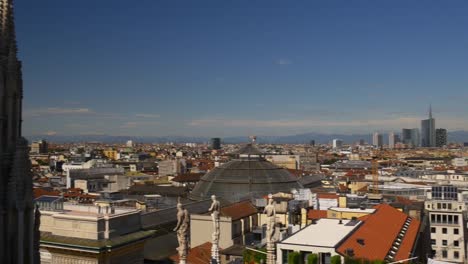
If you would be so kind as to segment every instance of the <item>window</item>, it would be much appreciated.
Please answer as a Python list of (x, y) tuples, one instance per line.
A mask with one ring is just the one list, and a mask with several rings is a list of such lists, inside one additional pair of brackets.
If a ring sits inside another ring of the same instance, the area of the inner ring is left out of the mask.
[(447, 240), (442, 240), (442, 244), (443, 246), (447, 246)]
[(431, 222), (434, 223), (436, 218), (435, 219), (435, 215), (433, 214), (431, 214)]
[(442, 232), (443, 234), (447, 234), (447, 228), (442, 228)]
[(453, 216), (454, 220), (454, 224), (458, 224), (458, 215), (455, 215)]
[(447, 250), (442, 250), (442, 258), (447, 258)]
[(436, 233), (436, 228), (435, 227), (431, 227), (431, 233)]
[(458, 235), (459, 233), (459, 229), (458, 228), (454, 228), (453, 232), (454, 230), (454, 234)]
[(454, 258), (457, 259), (459, 258), (459, 252), (458, 251), (454, 251)]
[(453, 243), (454, 247), (459, 247), (459, 241), (457, 240), (456, 239)]
[(443, 209), (447, 209), (447, 204), (445, 203), (443, 203), (442, 206)]
[(436, 240), (435, 239), (431, 239), (431, 245), (436, 245)]
[(441, 209), (441, 204), (439, 203), (437, 203), (437, 209)]
[(452, 208), (452, 204), (450, 202), (448, 205), (448, 209), (451, 210)]

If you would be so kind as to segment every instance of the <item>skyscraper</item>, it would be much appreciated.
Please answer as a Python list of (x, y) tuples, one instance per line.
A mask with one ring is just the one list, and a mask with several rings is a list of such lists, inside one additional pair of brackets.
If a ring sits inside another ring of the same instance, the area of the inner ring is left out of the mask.
[(16, 263), (38, 263), (38, 244), (33, 242), (37, 236), (37, 226), (34, 221), (35, 215), (32, 192), (32, 184), (31, 165), (28, 155), (29, 149), (27, 141), (21, 136), (22, 114), (22, 99), (23, 95), (21, 63), (17, 58), (17, 51), (12, 0), (0, 0), (0, 182), (0, 257), (1, 263), (11, 264)]
[(436, 147), (442, 147), (446, 145), (447, 145), (447, 131), (446, 129), (438, 128), (440, 129), (436, 129)]
[(410, 129), (406, 128), (403, 128), (402, 131), (402, 139), (401, 137), (402, 143), (403, 143), (411, 147), (419, 147), (420, 145), (420, 136), (419, 129), (417, 128)]
[(389, 148), (393, 149), (394, 147), (395, 149), (395, 143), (397, 143), (397, 134), (396, 136), (394, 132), (390, 132), (389, 135)]
[(343, 142), (341, 139), (333, 139), (332, 144), (333, 149), (338, 149), (342, 148)]
[(221, 139), (219, 138), (211, 138), (211, 149), (216, 150), (222, 149), (221, 148)]
[(373, 146), (378, 147), (382, 147), (383, 145), (383, 135), (377, 132), (374, 132), (373, 135)]
[(430, 106), (429, 111), (429, 118), (421, 121), (421, 146), (424, 147), (435, 147), (436, 145), (435, 124), (435, 120), (432, 116), (432, 109)]

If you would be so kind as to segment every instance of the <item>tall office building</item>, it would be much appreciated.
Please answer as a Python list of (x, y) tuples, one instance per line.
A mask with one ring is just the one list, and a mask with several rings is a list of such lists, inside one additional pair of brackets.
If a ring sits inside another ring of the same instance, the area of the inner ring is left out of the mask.
[(382, 147), (383, 145), (383, 135), (377, 132), (374, 132), (373, 135), (373, 146), (378, 147)]
[(389, 148), (391, 148), (391, 149), (395, 148), (395, 144), (399, 142), (398, 137), (394, 132), (390, 132), (389, 135)]
[(333, 149), (338, 149), (342, 148), (343, 142), (341, 139), (333, 139), (332, 143)]
[(429, 111), (429, 118), (421, 121), (421, 146), (424, 147), (435, 147), (436, 145), (435, 123), (435, 120), (432, 115), (432, 109), (430, 106)]
[(34, 221), (36, 215), (33, 202), (31, 164), (28, 156), (29, 148), (27, 140), (23, 138), (21, 130), (22, 122), (22, 99), (23, 95), (21, 63), (17, 58), (17, 51), (12, 0), (0, 0), (0, 182), (0, 259), (2, 264), (25, 263), (38, 263), (38, 246), (38, 226)]
[(446, 129), (438, 128), (440, 129), (436, 129), (436, 147), (442, 147), (447, 145), (447, 131)]
[(34, 142), (31, 145), (31, 153), (42, 154), (46, 154), (48, 151), (48, 145), (47, 141), (43, 140), (38, 141)]
[(219, 138), (211, 138), (211, 149), (216, 150), (222, 149), (221, 148), (221, 139)]
[(402, 130), (402, 135), (401, 139), (402, 143), (403, 143), (411, 147), (419, 147), (420, 145), (420, 136), (419, 129), (417, 128), (410, 129), (404, 128)]

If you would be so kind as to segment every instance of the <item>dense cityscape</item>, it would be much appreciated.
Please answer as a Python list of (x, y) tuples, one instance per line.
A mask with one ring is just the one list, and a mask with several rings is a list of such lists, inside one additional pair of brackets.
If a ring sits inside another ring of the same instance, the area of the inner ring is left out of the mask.
[[(326, 110), (319, 111), (317, 119), (297, 118), (289, 108), (297, 107), (300, 94), (293, 100), (278, 94), (281, 104), (266, 100), (274, 108), (280, 108), (274, 119), (258, 113), (269, 112), (255, 95), (263, 96), (294, 88), (277, 88), (239, 91), (227, 88), (226, 96), (217, 89), (225, 79), (217, 76), (215, 92), (223, 100), (204, 101), (197, 96), (211, 93), (198, 91), (195, 95), (174, 89), (176, 96), (162, 96), (161, 104), (170, 118), (166, 123), (155, 113), (132, 112), (136, 108), (160, 106), (143, 103), (150, 91), (136, 91), (138, 86), (132, 82), (131, 95), (108, 90), (101, 101), (98, 89), (86, 94), (85, 99), (112, 110), (102, 113), (85, 107), (64, 107), (83, 103), (52, 99), (53, 104), (40, 98), (57, 96), (75, 99), (82, 93), (67, 95), (60, 83), (65, 71), (52, 72), (56, 79), (38, 78), (42, 65), (24, 64), (19, 58), (13, 0), (0, 0), (0, 264), (67, 264), (295, 264), (468, 263), (468, 138), (451, 136), (456, 133), (466, 134), (466, 114), (447, 116), (449, 106), (440, 100), (424, 104), (425, 118), (403, 112), (405, 92), (389, 105), (396, 119), (371, 117), (378, 107), (364, 107), (365, 116), (353, 119), (353, 100), (358, 105), (363, 104), (358, 97), (381, 98), (375, 88), (338, 103), (343, 94), (332, 95), (333, 103), (325, 103)], [(147, 2), (144, 7), (153, 7), (165, 22), (181, 19), (194, 23), (206, 20), (201, 29), (214, 27), (218, 35), (230, 31), (216, 25), (233, 26), (228, 22), (233, 14), (235, 24), (257, 17), (247, 11), (251, 6), (238, 7), (186, 6)], [(174, 38), (159, 40), (187, 57), (195, 56), (209, 40), (199, 37), (189, 23), (169, 24), (179, 31), (163, 30)], [(361, 21), (358, 12), (365, 12), (364, 23), (357, 26), (373, 31), (371, 20), (387, 25), (369, 14), (365, 8), (320, 5), (318, 9), (329, 13), (352, 10), (349, 21)], [(102, 18), (108, 8), (132, 13), (127, 4), (111, 6), (97, 2), (98, 16), (90, 11), (89, 21), (80, 20), (80, 25)], [(239, 32), (232, 28), (233, 36), (251, 36), (255, 39), (263, 39), (257, 32), (246, 33), (248, 29), (260, 27), (261, 34), (270, 31), (260, 23), (245, 23)], [(173, 62), (177, 67), (176, 79), (182, 79), (183, 66), (189, 66), (185, 76), (192, 76), (188, 86), (199, 81), (197, 73), (189, 73), (203, 66)], [(177, 33), (181, 32), (202, 43), (190, 53)], [(43, 9), (42, 3), (22, 4), (22, 18), (28, 22), (27, 7), (47, 13), (56, 11)], [(33, 91), (43, 80), (52, 86), (60, 84), (60, 92), (45, 89), (40, 96)], [(272, 67), (291, 68), (296, 62), (286, 58), (275, 59)], [(118, 99), (135, 94), (141, 98), (129, 108)], [(206, 106), (213, 106), (217, 113), (209, 118), (195, 111)], [(24, 28), (35, 25), (20, 24), (19, 36), (41, 38)], [(79, 53), (79, 45), (100, 45), (91, 37), (80, 44), (73, 42), (73, 51)], [(248, 70), (236, 77), (260, 86)], [(246, 112), (247, 118), (236, 118), (227, 110), (234, 103), (235, 112)], [(278, 8), (266, 9), (261, 5), (251, 9), (262, 14), (284, 9)], [(316, 88), (313, 95), (324, 92), (315, 104), (334, 92)], [(299, 8), (286, 10), (309, 18), (309, 11)], [(295, 31), (295, 27), (280, 23), (274, 30)], [(70, 30), (64, 34), (81, 34), (95, 29), (85, 25), (81, 32)], [(36, 58), (29, 48), (21, 58), (26, 61)], [(188, 121), (176, 116), (179, 109), (185, 115), (195, 115)], [(133, 39), (127, 43), (132, 52), (138, 53)], [(120, 120), (124, 125), (117, 126), (102, 120)], [(64, 77), (68, 86), (81, 81)], [(299, 28), (299, 37), (304, 38), (308, 28)], [(235, 53), (229, 44), (220, 53)], [(309, 105), (302, 105), (299, 112), (308, 114)], [(334, 32), (336, 25), (318, 25)], [(386, 13), (387, 9), (373, 7), (373, 11)], [(404, 8), (390, 8), (390, 12), (403, 12)], [(122, 43), (121, 39), (106, 36), (114, 42)], [(356, 88), (351, 94), (363, 92), (364, 88)], [(303, 25), (301, 21), (293, 19), (289, 23)], [(166, 135), (154, 127), (173, 132)], [(141, 63), (134, 68), (152, 68)], [(322, 127), (339, 132), (322, 132)], [(223, 68), (222, 58), (215, 67)], [(456, 97), (463, 98), (464, 87)], [(405, 32), (403, 25), (394, 32)], [(323, 46), (342, 42), (333, 40)], [(263, 70), (254, 68), (255, 76)], [(49, 19), (44, 15), (38, 24)], [(464, 11), (453, 7), (450, 12)], [(74, 75), (88, 70), (84, 67)], [(102, 23), (114, 28), (114, 23)], [(418, 107), (424, 102), (417, 98)], [(234, 93), (242, 94), (236, 100)], [(143, 15), (143, 8), (136, 13)]]

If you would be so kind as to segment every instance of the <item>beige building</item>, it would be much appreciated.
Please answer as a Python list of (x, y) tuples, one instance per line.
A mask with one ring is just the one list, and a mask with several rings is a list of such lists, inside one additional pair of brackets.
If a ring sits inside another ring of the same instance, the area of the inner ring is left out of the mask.
[(140, 210), (125, 208), (116, 208), (109, 206), (79, 205), (62, 202), (60, 197), (42, 196), (35, 200), (41, 209), (40, 242), (41, 263), (45, 264), (66, 263), (75, 264), (130, 263), (143, 263), (144, 258), (143, 250), (145, 241), (152, 236), (153, 231), (141, 231)]
[[(220, 239), (219, 246), (221, 249), (225, 249), (234, 245), (235, 244), (239, 244), (244, 245), (246, 242), (246, 235), (252, 232), (254, 228), (258, 226), (258, 221), (257, 210), (249, 201), (244, 201), (221, 208), (220, 225)], [(208, 242), (212, 241), (213, 224), (211, 215), (207, 214), (199, 215), (201, 214), (191, 214), (190, 219), (190, 246), (193, 248)]]
[(431, 251), (432, 258), (436, 260), (457, 263), (467, 263), (467, 257), (466, 250), (467, 244), (465, 238), (465, 221), (464, 217), (466, 214), (466, 199), (468, 192), (459, 192), (457, 188), (452, 186), (433, 186), (431, 191), (427, 193), (427, 199), (425, 203), (425, 207), (430, 223), (430, 233), (432, 252)]
[(297, 170), (299, 167), (300, 160), (300, 156), (298, 155), (266, 155), (265, 158), (268, 161), (280, 167), (282, 167), (288, 169)]

